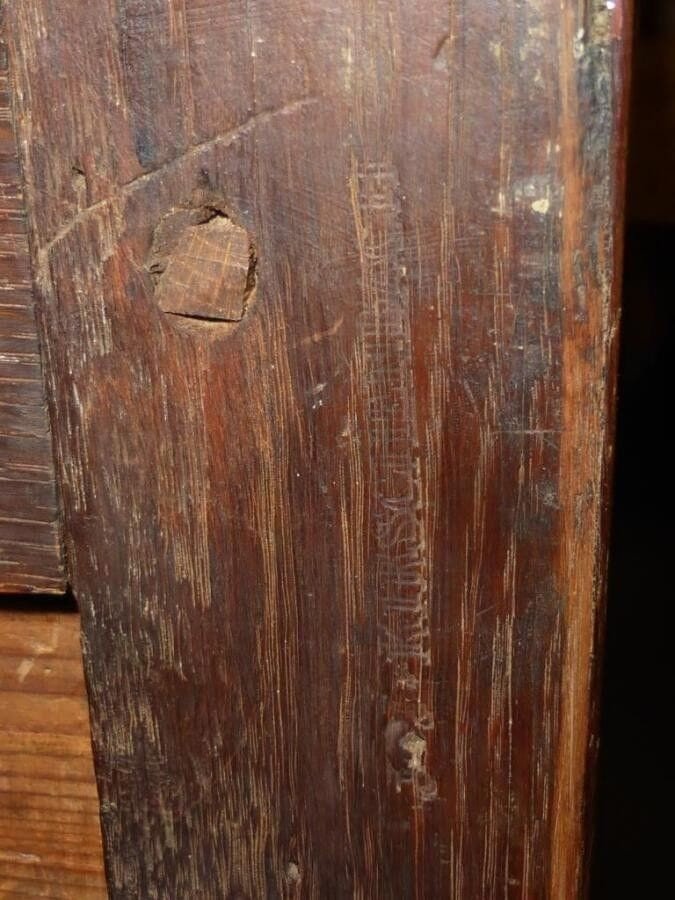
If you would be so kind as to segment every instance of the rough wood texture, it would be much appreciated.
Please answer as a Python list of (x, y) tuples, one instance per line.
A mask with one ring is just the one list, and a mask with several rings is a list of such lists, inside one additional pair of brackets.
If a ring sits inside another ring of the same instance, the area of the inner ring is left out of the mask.
[[(587, 757), (593, 750), (594, 657), (604, 576), (606, 479), (611, 443), (627, 8), (623, 0), (451, 0), (238, 1), (120, 0), (91, 7), (82, 0), (17, 0), (7, 10), (51, 390), (56, 400), (56, 443), (66, 522), (69, 575), (81, 606), (110, 892), (115, 897), (574, 897), (581, 888), (586, 847)], [(204, 196), (248, 232), (257, 254), (257, 289), (239, 324), (195, 321), (186, 330), (158, 307), (152, 263), (158, 228), (170, 217), (204, 208)]]
[(24, 204), (12, 111), (7, 52), (3, 20), (3, 5), (0, 1), (0, 594), (26, 591), (63, 592), (64, 582), (52, 447), (41, 367), (31, 278)]
[(0, 608), (0, 896), (5, 900), (48, 897), (54, 900), (104, 900), (105, 888), (98, 809), (79, 636), (79, 617), (71, 611), (37, 612), (17, 603), (17, 609)]

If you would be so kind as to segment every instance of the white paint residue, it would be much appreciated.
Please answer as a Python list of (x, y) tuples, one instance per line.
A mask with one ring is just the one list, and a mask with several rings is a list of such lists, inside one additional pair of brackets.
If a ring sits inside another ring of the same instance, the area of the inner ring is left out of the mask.
[(585, 48), (585, 28), (580, 28), (575, 35), (573, 47), (573, 54), (575, 59), (579, 60), (583, 56)]
[(33, 668), (35, 663), (34, 658), (27, 658), (22, 660), (17, 668), (16, 672), (19, 683), (22, 685), (26, 678)]

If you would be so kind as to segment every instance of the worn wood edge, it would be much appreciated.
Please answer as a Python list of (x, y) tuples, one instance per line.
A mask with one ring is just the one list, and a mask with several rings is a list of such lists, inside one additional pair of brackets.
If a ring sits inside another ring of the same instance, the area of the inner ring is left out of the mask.
[(635, 36), (635, 0), (625, 0), (622, 42), (614, 60), (614, 76), (617, 81), (621, 72), (622, 90), (615, 92), (614, 146), (615, 150), (612, 167), (615, 188), (611, 214), (613, 218), (613, 269), (614, 277), (610, 301), (616, 311), (615, 337), (608, 348), (606, 413), (607, 429), (601, 473), (600, 548), (604, 548), (599, 561), (601, 578), (596, 603), (594, 654), (591, 662), (590, 681), (591, 685), (586, 764), (585, 803), (582, 822), (583, 854), (581, 859), (580, 896), (590, 897), (591, 864), (595, 838), (596, 788), (598, 759), (601, 741), (600, 726), (604, 657), (604, 641), (607, 612), (607, 578), (610, 556), (610, 543), (615, 463), (615, 442), (618, 400), (618, 390), (625, 239), (625, 220), (627, 200), (628, 148), (632, 84), (632, 65)]
[[(572, 6), (563, 7), (563, 39), (561, 69), (563, 167), (565, 183), (576, 181), (576, 189), (566, 190), (563, 204), (561, 282), (564, 297), (563, 368), (564, 372), (560, 494), (568, 521), (566, 546), (561, 547), (560, 576), (569, 586), (562, 678), (560, 725), (552, 814), (550, 897), (588, 896), (592, 842), (595, 776), (599, 746), (599, 706), (606, 605), (606, 580), (609, 557), (609, 536), (613, 477), (622, 276), (630, 60), (632, 51), (633, 0), (620, 0), (615, 20), (603, 19), (608, 7), (600, 0), (585, 0), (582, 17)], [(597, 225), (607, 232), (611, 248), (606, 259), (597, 259), (595, 271), (588, 263), (584, 270), (601, 280), (589, 298), (587, 334), (576, 339), (575, 316), (575, 242), (588, 208), (574, 208), (574, 197), (583, 197), (585, 169), (599, 164), (604, 170), (602, 220)], [(585, 34), (584, 54), (598, 52), (601, 62), (588, 59), (592, 86), (600, 94), (602, 79), (611, 102), (608, 108), (589, 113), (606, 118), (599, 131), (606, 146), (585, 147), (580, 109), (602, 99), (584, 94), (584, 58), (575, 59), (579, 36)], [(596, 365), (583, 359), (585, 346), (595, 346), (601, 356)], [(587, 445), (588, 438), (594, 438), (584, 469), (576, 450)], [(581, 514), (579, 502), (590, 487), (590, 500)], [(569, 386), (576, 372), (576, 385)]]

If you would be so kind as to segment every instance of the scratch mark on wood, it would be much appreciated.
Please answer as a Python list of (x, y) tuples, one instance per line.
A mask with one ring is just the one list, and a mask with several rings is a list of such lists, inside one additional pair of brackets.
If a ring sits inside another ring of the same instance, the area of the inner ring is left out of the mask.
[(288, 103), (277, 109), (263, 110), (251, 116), (242, 124), (226, 132), (193, 145), (178, 156), (122, 184), (113, 195), (98, 201), (82, 210), (75, 216), (67, 220), (53, 236), (39, 247), (40, 257), (46, 257), (57, 244), (70, 234), (74, 228), (84, 223), (88, 217), (124, 199), (128, 195), (150, 181), (161, 178), (165, 173), (199, 160), (201, 154), (213, 148), (225, 146), (249, 134), (254, 128), (272, 121), (279, 116), (292, 115), (318, 103), (317, 97), (306, 97)]

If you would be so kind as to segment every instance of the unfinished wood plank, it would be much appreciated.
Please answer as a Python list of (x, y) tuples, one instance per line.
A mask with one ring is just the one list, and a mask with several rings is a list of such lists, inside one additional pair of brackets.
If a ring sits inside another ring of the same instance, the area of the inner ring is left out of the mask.
[(0, 612), (0, 895), (7, 900), (24, 897), (70, 900), (102, 900), (106, 896), (97, 798), (79, 636), (79, 615), (70, 611), (40, 612), (17, 600), (16, 610), (6, 601)]
[[(595, 745), (592, 705), (605, 561), (605, 511), (613, 402), (628, 6), (623, 2), (372, 0), (230, 3), (200, 0), (123, 0), (91, 10), (82, 0), (22, 0), (7, 8), (38, 282), (64, 505), (70, 578), (81, 608), (110, 893), (114, 897), (574, 897), (581, 890), (586, 849), (587, 761)], [(211, 207), (245, 230), (256, 253), (256, 291), (237, 322), (190, 321), (163, 310), (156, 289), (155, 250), (168, 218), (200, 216)]]
[(32, 286), (24, 201), (12, 110), (11, 83), (3, 17), (3, 6), (0, 2), (0, 594), (22, 592), (62, 593), (65, 588), (51, 439), (41, 366)]

